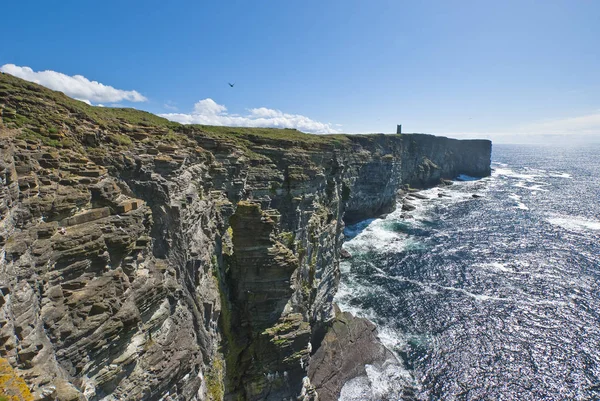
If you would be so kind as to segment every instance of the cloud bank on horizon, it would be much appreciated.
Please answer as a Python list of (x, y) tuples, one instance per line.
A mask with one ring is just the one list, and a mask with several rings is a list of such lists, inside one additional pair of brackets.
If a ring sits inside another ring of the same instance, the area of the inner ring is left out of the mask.
[(0, 67), (0, 71), (41, 85), (54, 90), (60, 91), (71, 97), (85, 102), (89, 104), (93, 103), (126, 101), (135, 102), (144, 102), (148, 99), (135, 90), (125, 90), (117, 89), (111, 86), (105, 85), (96, 81), (92, 81), (81, 75), (70, 76), (62, 73), (50, 70), (40, 71), (33, 71), (30, 67), (11, 64), (6, 64)]
[(296, 114), (290, 114), (277, 110), (263, 107), (249, 109), (247, 114), (243, 115), (228, 113), (226, 106), (218, 104), (210, 98), (206, 98), (196, 103), (192, 112), (188, 114), (182, 113), (172, 113), (158, 114), (162, 117), (184, 124), (197, 124), (227, 126), (261, 127), (284, 128), (294, 128), (301, 131), (319, 134), (338, 133), (341, 132), (334, 128), (332, 124), (319, 122), (302, 115)]
[(575, 117), (561, 118), (527, 124), (518, 128), (523, 132), (554, 134), (568, 134), (591, 135), (596, 135), (600, 134), (600, 109), (598, 112)]
[(526, 144), (537, 143), (557, 144), (574, 143), (582, 143), (591, 141), (600, 142), (600, 110), (597, 112), (574, 117), (570, 117), (551, 119), (524, 124), (502, 131), (453, 132), (447, 133), (437, 133), (435, 134), (464, 139), (490, 139), (498, 143)]

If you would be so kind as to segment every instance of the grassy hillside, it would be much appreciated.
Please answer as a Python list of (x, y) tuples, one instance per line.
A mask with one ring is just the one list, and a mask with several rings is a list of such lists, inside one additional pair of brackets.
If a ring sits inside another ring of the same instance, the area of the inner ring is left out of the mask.
[(303, 147), (314, 146), (342, 146), (350, 141), (346, 135), (322, 135), (306, 134), (294, 129), (231, 127), (196, 125), (185, 126), (144, 111), (128, 108), (113, 108), (92, 106), (41, 86), (7, 74), (0, 74), (0, 128), (17, 129), (22, 139), (37, 140), (47, 145), (59, 148), (71, 148), (93, 146), (94, 142), (84, 140), (92, 134), (100, 134), (105, 141), (116, 147), (128, 147), (135, 141), (185, 142), (197, 135), (234, 143), (242, 147), (258, 143)]

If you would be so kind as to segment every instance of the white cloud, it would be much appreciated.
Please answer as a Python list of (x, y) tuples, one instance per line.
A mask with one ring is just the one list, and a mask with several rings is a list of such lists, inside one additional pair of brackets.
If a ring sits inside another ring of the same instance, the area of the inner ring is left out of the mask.
[(135, 90), (128, 91), (115, 88), (95, 81), (91, 81), (83, 76), (79, 75), (69, 76), (59, 72), (49, 70), (37, 72), (26, 66), (17, 66), (13, 64), (6, 64), (0, 67), (0, 71), (47, 87), (51, 89), (64, 92), (66, 95), (85, 102), (89, 104), (93, 102), (116, 102), (124, 100), (134, 102), (143, 102), (148, 99)]
[(212, 117), (217, 116), (221, 114), (226, 112), (227, 108), (225, 106), (217, 104), (216, 102), (209, 98), (202, 100), (198, 101), (194, 106), (194, 110), (192, 114), (194, 115)]
[(259, 118), (273, 118), (277, 117), (281, 113), (276, 110), (275, 110), (262, 107), (260, 108), (255, 108), (250, 110), (251, 114), (256, 117)]
[(532, 123), (521, 126), (519, 130), (526, 133), (545, 134), (563, 134), (567, 135), (574, 134), (584, 135), (595, 134), (600, 134), (600, 112), (596, 113), (573, 117), (545, 121)]
[(571, 117), (526, 123), (522, 124), (500, 131), (453, 132), (438, 133), (436, 134), (460, 139), (490, 139), (496, 143), (506, 143), (521, 144), (525, 143), (540, 144), (559, 144), (597, 142), (600, 141), (600, 111), (594, 113)]
[(278, 110), (271, 109), (262, 107), (258, 108), (249, 109), (249, 114), (243, 115), (229, 114), (226, 107), (215, 102), (214, 100), (207, 98), (196, 103), (193, 110), (190, 114), (178, 113), (173, 113), (161, 114), (161, 116), (173, 121), (179, 122), (185, 124), (198, 124), (228, 126), (263, 127), (286, 128), (295, 128), (301, 131), (321, 134), (341, 132), (334, 128), (333, 124), (319, 122), (302, 115), (284, 113)]
[(83, 102), (89, 105), (92, 105), (92, 103), (88, 100), (87, 99), (75, 98), (75, 100), (78, 100)]

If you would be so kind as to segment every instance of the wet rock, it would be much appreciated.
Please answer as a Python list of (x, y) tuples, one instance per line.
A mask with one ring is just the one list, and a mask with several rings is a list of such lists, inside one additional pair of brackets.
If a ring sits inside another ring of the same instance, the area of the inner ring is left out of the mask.
[(427, 196), (417, 192), (418, 193), (412, 193), (410, 196), (417, 199), (424, 200), (429, 198)]
[(352, 257), (352, 256), (349, 251), (345, 250), (347, 249), (342, 248), (340, 251), (340, 257), (343, 259), (351, 259)]
[(320, 347), (310, 360), (308, 375), (311, 383), (315, 388), (321, 401), (336, 401), (344, 384), (351, 379), (366, 374), (365, 364), (382, 364), (388, 361), (392, 363), (398, 363), (394, 355), (382, 345), (377, 336), (376, 326), (366, 319), (355, 317), (348, 312), (338, 312)]
[(404, 200), (402, 204), (402, 210), (405, 211), (412, 211), (416, 209), (416, 206), (408, 201), (406, 200)]

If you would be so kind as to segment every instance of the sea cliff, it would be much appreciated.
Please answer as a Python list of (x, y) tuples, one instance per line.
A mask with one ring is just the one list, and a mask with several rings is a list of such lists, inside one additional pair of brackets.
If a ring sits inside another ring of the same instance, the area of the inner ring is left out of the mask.
[[(484, 140), (463, 141), (420, 134), (384, 135), (309, 135), (292, 130), (183, 126), (137, 110), (92, 107), (37, 85), (3, 74), (0, 78), (0, 352), (39, 399), (78, 400), (256, 400), (313, 399), (322, 388), (320, 400), (334, 399), (340, 384), (328, 384), (323, 363), (333, 364), (329, 346), (346, 341), (335, 337), (341, 324), (357, 329), (356, 338), (374, 338), (373, 326), (337, 313), (332, 302), (339, 282), (339, 263), (344, 225), (392, 211), (399, 189), (428, 187), (461, 174), (489, 176), (491, 143)], [(375, 354), (387, 357), (386, 350), (373, 345)]]

